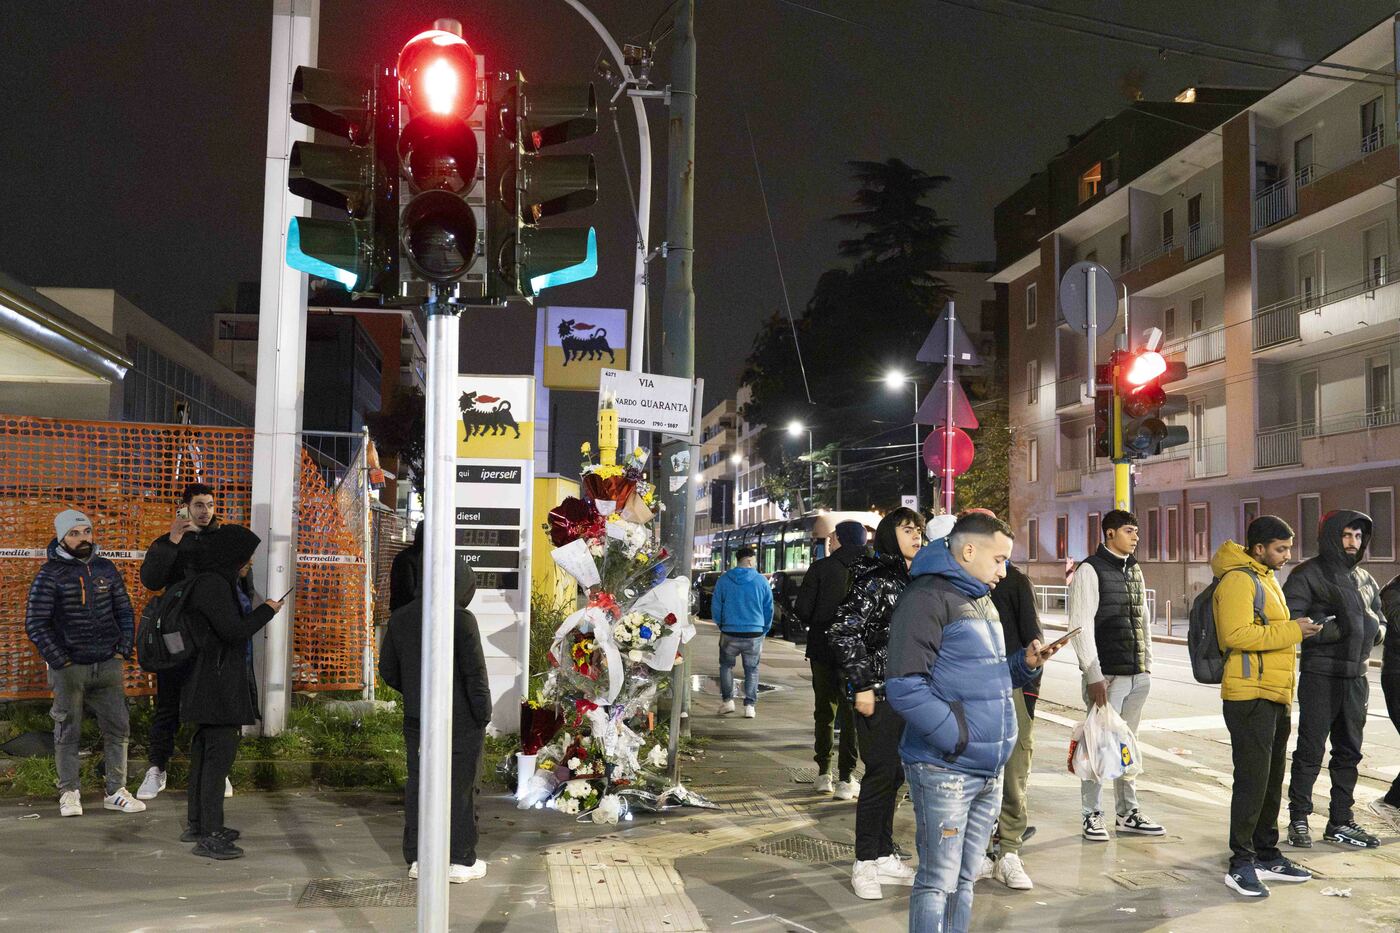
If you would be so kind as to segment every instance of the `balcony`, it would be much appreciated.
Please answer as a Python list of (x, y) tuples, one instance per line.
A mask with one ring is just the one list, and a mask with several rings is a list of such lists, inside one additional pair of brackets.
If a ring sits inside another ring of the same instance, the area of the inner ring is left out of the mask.
[(1224, 438), (1203, 438), (1194, 440), (1190, 448), (1189, 465), (1189, 474), (1192, 479), (1202, 479), (1227, 475), (1228, 445)]
[[(1383, 126), (1363, 136), (1351, 157), (1331, 166), (1312, 163), (1302, 165), (1294, 173), (1256, 192), (1253, 211), (1253, 232), (1258, 234), (1295, 216), (1309, 216), (1337, 206), (1394, 178), (1399, 170), (1393, 143), (1386, 140)], [(1357, 205), (1356, 213), (1375, 205), (1369, 202)], [(1376, 195), (1382, 200), (1383, 191)]]
[(1189, 370), (1225, 359), (1225, 330), (1222, 325), (1213, 328), (1193, 334), (1183, 340), (1168, 344), (1162, 352), (1171, 360), (1184, 362)]
[(1188, 228), (1185, 246), (1185, 258), (1188, 263), (1193, 262), (1222, 247), (1223, 239), (1220, 226), (1213, 222), (1205, 222), (1196, 224)]
[(1373, 275), (1321, 292), (1306, 293), (1256, 310), (1254, 318), (1253, 346), (1258, 351), (1301, 340), (1305, 343), (1323, 340), (1358, 329), (1372, 327), (1391, 321), (1400, 320), (1400, 293), (1388, 287), (1400, 281), (1400, 277), (1393, 271), (1396, 257), (1380, 257)]
[(1056, 409), (1060, 409), (1077, 406), (1085, 401), (1083, 395), (1085, 382), (1083, 376), (1075, 375), (1057, 381), (1055, 389), (1056, 401)]
[(1301, 464), (1300, 430), (1298, 424), (1259, 431), (1256, 437), (1256, 470), (1262, 470), (1288, 466), (1297, 466)]
[(1392, 404), (1363, 410), (1326, 415), (1321, 419), (1261, 430), (1256, 438), (1256, 469), (1261, 470), (1287, 466), (1302, 466), (1303, 442), (1321, 438), (1367, 431), (1400, 425), (1400, 412)]
[(1056, 495), (1066, 495), (1081, 492), (1084, 469), (1078, 465), (1066, 468), (1057, 469), (1055, 476)]
[(1257, 232), (1280, 222), (1294, 215), (1297, 211), (1297, 189), (1311, 181), (1315, 175), (1318, 166), (1310, 164), (1292, 176), (1281, 179), (1258, 192), (1254, 204), (1253, 230)]

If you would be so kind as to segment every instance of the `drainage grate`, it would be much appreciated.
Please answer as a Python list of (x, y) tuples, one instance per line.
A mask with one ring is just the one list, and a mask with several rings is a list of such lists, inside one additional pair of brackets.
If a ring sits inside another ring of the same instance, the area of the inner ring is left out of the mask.
[(416, 882), (411, 880), (394, 880), (390, 881), (370, 879), (356, 880), (320, 879), (308, 883), (297, 903), (298, 908), (316, 907), (325, 908), (411, 907), (416, 906)]
[(762, 854), (813, 864), (853, 860), (856, 849), (853, 845), (805, 835), (795, 835), (754, 846), (754, 851)]
[(1192, 878), (1183, 872), (1170, 870), (1145, 870), (1109, 873), (1108, 878), (1121, 886), (1130, 890), (1167, 887), (1192, 883)]

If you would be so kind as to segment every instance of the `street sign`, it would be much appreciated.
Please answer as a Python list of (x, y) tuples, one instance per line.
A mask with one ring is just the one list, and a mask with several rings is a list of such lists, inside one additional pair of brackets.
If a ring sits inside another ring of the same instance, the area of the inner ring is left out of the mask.
[(1105, 268), (1097, 263), (1084, 261), (1073, 264), (1065, 273), (1060, 282), (1059, 295), (1061, 313), (1071, 328), (1086, 334), (1090, 331), (1090, 295), (1092, 290), (1094, 325), (1099, 333), (1105, 333), (1115, 322), (1118, 311), (1117, 290), (1111, 276)]
[[(940, 425), (947, 421), (948, 398), (948, 381), (942, 373), (933, 384), (931, 391), (919, 407), (916, 417), (917, 423)], [(968, 429), (977, 429), (979, 424), (970, 402), (960, 384), (954, 380), (953, 385), (953, 422), (955, 426)]]
[(913, 510), (917, 510), (919, 501), (918, 497), (910, 495), (901, 495), (901, 506)]
[[(947, 475), (944, 471), (944, 456), (947, 427), (939, 427), (925, 439), (922, 452), (924, 462), (931, 472), (941, 477)], [(953, 427), (951, 473), (955, 476), (961, 475), (969, 469), (974, 459), (975, 449), (972, 439), (958, 427)]]
[(619, 428), (683, 436), (692, 435), (695, 410), (693, 383), (687, 379), (611, 369), (602, 369), (599, 383), (600, 405), (609, 394), (617, 412)]
[[(916, 356), (917, 361), (931, 363), (944, 363), (948, 355), (948, 322), (949, 308), (945, 307)], [(980, 359), (961, 323), (955, 319), (953, 330), (953, 353), (956, 364), (960, 366), (971, 366), (980, 365)]]

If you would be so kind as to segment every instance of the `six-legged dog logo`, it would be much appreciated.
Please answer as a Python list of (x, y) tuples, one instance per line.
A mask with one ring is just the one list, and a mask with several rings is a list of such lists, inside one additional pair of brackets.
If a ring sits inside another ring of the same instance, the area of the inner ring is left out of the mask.
[(480, 394), (474, 391), (466, 391), (459, 397), (459, 405), (467, 438), (475, 436), (498, 435), (506, 433), (508, 429), (513, 429), (515, 438), (521, 438), (520, 429), (511, 412), (511, 405), (509, 401), (492, 396)]

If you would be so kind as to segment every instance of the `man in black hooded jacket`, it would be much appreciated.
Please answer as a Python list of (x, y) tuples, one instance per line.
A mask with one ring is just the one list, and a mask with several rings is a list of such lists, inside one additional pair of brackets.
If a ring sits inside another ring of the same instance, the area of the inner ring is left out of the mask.
[(1372, 519), (1359, 511), (1341, 510), (1324, 515), (1318, 535), (1319, 554), (1292, 570), (1283, 588), (1292, 617), (1307, 617), (1324, 624), (1321, 633), (1303, 643), (1298, 686), (1299, 722), (1289, 790), (1289, 845), (1306, 848), (1312, 844), (1308, 822), (1312, 809), (1312, 793), (1326, 741), (1331, 740), (1331, 755), (1328, 766), (1331, 783), (1330, 809), (1324, 840), (1365, 849), (1378, 846), (1380, 841), (1355, 823), (1352, 811), (1369, 691), (1367, 665), (1372, 648), (1384, 640), (1385, 627), (1378, 584), (1361, 566), (1372, 532)]

